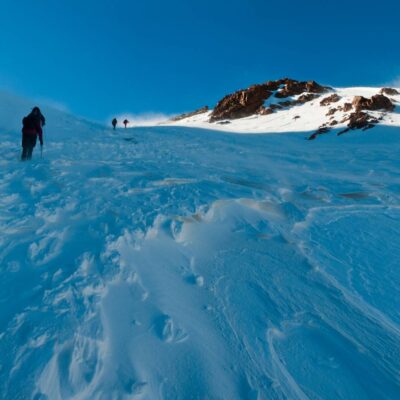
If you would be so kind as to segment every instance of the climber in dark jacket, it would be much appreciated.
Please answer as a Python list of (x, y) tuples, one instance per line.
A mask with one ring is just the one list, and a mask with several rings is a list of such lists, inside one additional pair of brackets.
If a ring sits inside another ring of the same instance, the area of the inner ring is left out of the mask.
[(22, 149), (23, 147), (21, 158), (23, 161), (32, 159), (33, 148), (36, 146), (37, 138), (39, 136), (40, 145), (43, 146), (43, 132), (42, 128), (45, 124), (45, 119), (38, 107), (34, 107), (29, 115), (23, 118), (22, 139)]
[(115, 117), (112, 121), (112, 125), (114, 130), (115, 130), (118, 122), (116, 118)]

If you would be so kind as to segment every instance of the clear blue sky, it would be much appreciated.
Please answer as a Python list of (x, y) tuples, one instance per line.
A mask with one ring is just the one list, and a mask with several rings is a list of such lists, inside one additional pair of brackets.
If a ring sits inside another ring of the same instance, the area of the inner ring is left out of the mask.
[(74, 113), (98, 120), (123, 112), (140, 113), (150, 112), (177, 113), (205, 105), (211, 105), (228, 92), (256, 83), (285, 76), (301, 79), (312, 79), (332, 85), (379, 85), (394, 80), (400, 76), (400, 0), (372, 0), (295, 0), (278, 1), (260, 0), (200, 0), (144, 0), (140, 2), (133, 0), (2, 0), (0, 10), (0, 86), (30, 97), (52, 99), (64, 104)]

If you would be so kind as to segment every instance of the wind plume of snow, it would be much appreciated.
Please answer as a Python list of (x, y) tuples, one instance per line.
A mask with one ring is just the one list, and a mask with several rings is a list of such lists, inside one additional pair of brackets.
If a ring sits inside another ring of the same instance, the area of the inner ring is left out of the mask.
[[(173, 116), (171, 115), (154, 112), (150, 112), (148, 113), (135, 114), (133, 113), (123, 113), (116, 116), (120, 126), (122, 126), (122, 123), (126, 118), (129, 122), (128, 127), (152, 126), (156, 126), (169, 120)], [(106, 122), (109, 123), (109, 121)]]

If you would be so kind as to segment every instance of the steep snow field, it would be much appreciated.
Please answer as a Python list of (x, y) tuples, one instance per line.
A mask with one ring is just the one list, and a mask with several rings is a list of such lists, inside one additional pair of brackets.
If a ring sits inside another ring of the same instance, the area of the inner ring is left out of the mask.
[[(279, 110), (269, 115), (256, 115), (231, 121), (227, 123), (216, 122), (212, 123), (207, 122), (213, 110), (201, 114), (178, 121), (169, 121), (165, 124), (172, 126), (181, 126), (210, 129), (222, 131), (251, 134), (252, 133), (274, 133), (297, 132), (307, 132), (311, 133), (324, 123), (330, 119), (325, 115), (330, 108), (340, 106), (347, 102), (351, 103), (355, 95), (358, 96), (370, 97), (379, 93), (380, 88), (366, 87), (355, 87), (353, 88), (337, 88), (330, 92), (312, 101), (285, 109)], [(400, 126), (400, 114), (397, 112), (387, 112), (381, 124), (388, 126)], [(337, 93), (341, 98), (339, 102), (330, 104), (332, 106), (320, 106), (320, 101), (333, 93)], [(270, 97), (267, 101), (267, 106), (271, 103), (288, 100), (287, 98), (281, 99)], [(333, 117), (340, 122), (346, 113), (338, 111)], [(400, 103), (400, 95), (388, 96), (398, 106)], [(344, 128), (347, 123), (339, 123), (335, 128)], [(382, 114), (378, 112), (370, 112), (370, 114), (378, 117)], [(299, 96), (295, 96), (289, 99), (295, 99)]]
[(44, 159), (36, 148), (32, 162), (19, 163), (20, 120), (31, 104), (5, 95), (5, 105), (0, 112), (0, 399), (258, 399), (400, 399), (400, 269), (400, 130), (382, 125), (365, 132), (352, 132), (337, 138), (333, 131), (311, 142), (304, 139), (309, 132), (274, 135), (239, 135), (180, 127), (140, 128), (112, 131), (50, 109), (44, 110), (47, 118)]

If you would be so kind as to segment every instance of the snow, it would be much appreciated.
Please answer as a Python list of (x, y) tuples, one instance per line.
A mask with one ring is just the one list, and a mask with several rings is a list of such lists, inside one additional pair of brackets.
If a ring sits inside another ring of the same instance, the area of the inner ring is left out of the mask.
[[(398, 256), (400, 249), (400, 177), (399, 130), (388, 121), (366, 132), (353, 132), (337, 137), (333, 132), (307, 142), (306, 122), (295, 134), (239, 135), (181, 126), (145, 127), (115, 131), (48, 108), (43, 160), (36, 147), (32, 162), (19, 163), (20, 120), (33, 105), (26, 101), (2, 93), (0, 164), (0, 398), (11, 399), (393, 399), (400, 398), (400, 309)], [(277, 113), (272, 116), (278, 133), (286, 126)], [(291, 132), (295, 124), (282, 111)], [(226, 128), (212, 123), (212, 129)], [(237, 121), (237, 129), (247, 121)]]
[[(171, 126), (182, 126), (207, 129), (230, 132), (251, 134), (268, 133), (309, 132), (317, 130), (322, 124), (327, 122), (330, 119), (325, 115), (331, 107), (343, 106), (346, 102), (352, 102), (354, 96), (359, 95), (366, 97), (370, 97), (379, 93), (381, 88), (365, 87), (355, 87), (351, 88), (335, 88), (330, 92), (312, 101), (285, 109), (275, 111), (273, 114), (265, 115), (256, 115), (231, 121), (227, 124), (218, 122), (210, 123), (208, 121), (213, 110), (201, 114), (178, 121), (169, 121), (164, 124)], [(387, 112), (381, 124), (389, 126), (400, 126), (400, 114), (398, 112)], [(322, 99), (332, 94), (336, 93), (341, 96), (341, 100), (328, 106), (323, 107), (319, 104)], [(279, 103), (279, 101), (292, 100), (297, 97), (281, 99), (272, 96), (266, 102), (266, 108), (272, 103)], [(338, 111), (334, 117), (338, 122), (342, 120), (346, 113)], [(388, 96), (393, 100), (398, 107), (400, 103), (400, 95)], [(340, 128), (344, 128), (347, 123), (340, 123), (335, 127)], [(380, 115), (380, 113), (375, 113), (371, 112), (372, 115)]]

